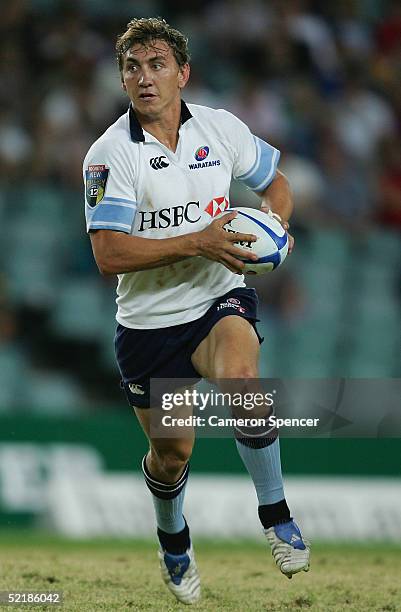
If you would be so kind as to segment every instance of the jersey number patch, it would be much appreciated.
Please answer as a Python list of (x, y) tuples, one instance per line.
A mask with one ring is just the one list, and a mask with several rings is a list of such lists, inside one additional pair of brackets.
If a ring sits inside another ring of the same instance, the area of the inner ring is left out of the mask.
[(94, 207), (101, 202), (104, 196), (109, 173), (109, 169), (104, 165), (89, 165), (85, 173), (86, 177), (86, 201), (90, 207)]

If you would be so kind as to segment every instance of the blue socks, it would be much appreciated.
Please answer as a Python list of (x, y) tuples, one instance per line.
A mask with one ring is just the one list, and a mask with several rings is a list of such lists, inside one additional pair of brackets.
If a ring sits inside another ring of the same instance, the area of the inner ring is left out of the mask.
[(268, 505), (275, 504), (285, 498), (284, 494), (282, 478), (280, 455), (279, 439), (277, 438), (271, 443), (261, 448), (252, 448), (244, 444), (247, 440), (242, 441), (236, 440), (237, 449), (254, 483), (258, 500), (260, 505)]
[(259, 518), (265, 530), (275, 525), (287, 523), (291, 518), (289, 509), (284, 496), (281, 468), (279, 440), (277, 436), (273, 438), (242, 438), (236, 439), (237, 449), (254, 483), (259, 503), (258, 510)]
[[(256, 448), (256, 441), (241, 438), (236, 440), (237, 449), (253, 481), (259, 504), (258, 512), (260, 520), (266, 529), (273, 525), (287, 522), (290, 518), (290, 513), (285, 500), (282, 478), (279, 441), (277, 437), (273, 439), (260, 440)], [(146, 465), (144, 456), (142, 463), (142, 468), (146, 484), (151, 492), (156, 515), (159, 540), (163, 549), (174, 554), (184, 553), (190, 546), (189, 530), (183, 515), (183, 504), (187, 479), (189, 471), (189, 464), (187, 464), (181, 477), (174, 483), (168, 484), (158, 481), (151, 476)]]
[(158, 528), (158, 535), (160, 543), (163, 549), (173, 554), (180, 554), (185, 552), (190, 546), (189, 530), (183, 515), (183, 504), (185, 492), (185, 488), (188, 477), (189, 469), (189, 464), (187, 464), (181, 477), (174, 483), (168, 484), (158, 481), (151, 476), (146, 465), (146, 455), (142, 462), (142, 469), (146, 484), (151, 492), (156, 515), (156, 520)]

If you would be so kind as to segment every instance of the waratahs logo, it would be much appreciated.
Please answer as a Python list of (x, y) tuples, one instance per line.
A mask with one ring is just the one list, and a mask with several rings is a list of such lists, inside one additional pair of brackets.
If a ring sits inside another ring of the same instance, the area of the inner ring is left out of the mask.
[(209, 147), (207, 146), (202, 146), (197, 149), (194, 156), (197, 161), (202, 161), (206, 159), (209, 153)]

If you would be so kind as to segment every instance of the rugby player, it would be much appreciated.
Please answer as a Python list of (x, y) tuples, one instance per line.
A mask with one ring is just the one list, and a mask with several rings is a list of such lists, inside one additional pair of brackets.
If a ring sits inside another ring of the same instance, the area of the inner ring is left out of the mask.
[[(95, 258), (100, 271), (104, 275), (118, 275), (116, 353), (124, 390), (149, 440), (150, 448), (142, 463), (144, 477), (153, 499), (160, 547), (159, 556), (163, 580), (178, 600), (189, 605), (200, 598), (200, 581), (187, 523), (183, 515), (183, 504), (194, 437), (152, 438), (150, 424), (150, 378), (256, 379), (259, 375), (258, 362), (260, 338), (256, 329), (257, 299), (255, 290), (245, 287), (241, 257), (246, 253), (235, 243), (241, 240), (254, 241), (256, 236), (224, 232), (223, 226), (236, 216), (235, 212), (220, 214), (229, 208), (229, 190), (232, 177), (239, 179), (261, 196), (261, 209), (281, 220), (286, 231), (293, 206), (287, 179), (277, 168), (280, 152), (252, 134), (245, 124), (228, 112), (185, 103), (180, 96), (190, 76), (187, 38), (160, 18), (132, 19), (117, 41), (116, 50), (122, 85), (130, 100), (130, 107), (91, 147), (84, 161), (84, 178), (86, 185), (86, 219)], [(309, 548), (292, 518), (284, 495), (277, 432), (268, 437), (257, 438), (237, 437), (236, 442), (241, 457), (254, 483), (258, 500), (258, 514), (277, 566), (287, 576), (309, 568)], [(289, 237), (291, 251), (294, 238)]]

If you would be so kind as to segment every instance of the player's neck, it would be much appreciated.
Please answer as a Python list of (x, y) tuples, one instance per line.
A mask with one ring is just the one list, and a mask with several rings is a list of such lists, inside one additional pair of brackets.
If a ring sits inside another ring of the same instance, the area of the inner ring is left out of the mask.
[(167, 109), (163, 109), (163, 112), (158, 115), (153, 116), (137, 115), (142, 128), (148, 132), (157, 139), (161, 143), (174, 152), (175, 152), (178, 144), (178, 133), (181, 117), (181, 103), (179, 100), (178, 104), (173, 105)]

